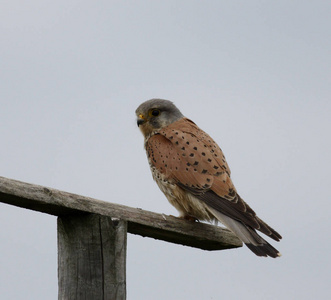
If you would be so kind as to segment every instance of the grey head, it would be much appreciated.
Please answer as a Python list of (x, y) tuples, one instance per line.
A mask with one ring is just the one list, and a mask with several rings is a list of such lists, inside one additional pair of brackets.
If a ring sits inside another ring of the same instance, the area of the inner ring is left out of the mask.
[(142, 103), (136, 110), (137, 124), (141, 130), (144, 136), (147, 137), (161, 129), (184, 117), (177, 107), (169, 100), (157, 99), (151, 99)]

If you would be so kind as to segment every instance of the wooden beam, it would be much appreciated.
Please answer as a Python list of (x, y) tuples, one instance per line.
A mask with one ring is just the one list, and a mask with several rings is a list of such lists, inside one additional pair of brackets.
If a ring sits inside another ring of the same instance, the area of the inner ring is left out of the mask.
[(49, 188), (0, 177), (0, 202), (49, 214), (63, 217), (63, 216), (76, 214), (91, 213), (109, 217), (114, 217), (128, 222), (128, 232), (166, 241), (207, 250), (217, 250), (241, 247), (242, 243), (233, 233), (226, 229), (208, 224), (191, 222), (174, 217), (147, 211), (140, 209), (98, 200)]
[(120, 220), (113, 220), (109, 217), (92, 214), (83, 214), (85, 215), (64, 216), (58, 218), (58, 283), (59, 285), (58, 300), (70, 299), (72, 300), (89, 299), (112, 300), (126, 300), (126, 254), (127, 222)]

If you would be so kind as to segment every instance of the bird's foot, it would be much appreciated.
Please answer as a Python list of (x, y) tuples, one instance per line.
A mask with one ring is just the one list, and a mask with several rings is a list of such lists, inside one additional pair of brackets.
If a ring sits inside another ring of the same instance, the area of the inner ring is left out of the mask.
[(183, 215), (185, 216), (181, 216), (179, 217), (185, 220), (187, 220), (191, 222), (198, 222), (200, 221), (196, 218), (190, 215)]

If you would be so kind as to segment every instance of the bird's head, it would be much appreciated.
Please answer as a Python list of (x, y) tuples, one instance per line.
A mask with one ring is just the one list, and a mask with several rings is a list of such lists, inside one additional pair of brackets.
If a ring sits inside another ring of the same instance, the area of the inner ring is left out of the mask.
[(137, 124), (144, 136), (146, 138), (157, 132), (161, 129), (184, 117), (179, 110), (171, 101), (159, 99), (152, 99), (142, 103), (136, 110)]

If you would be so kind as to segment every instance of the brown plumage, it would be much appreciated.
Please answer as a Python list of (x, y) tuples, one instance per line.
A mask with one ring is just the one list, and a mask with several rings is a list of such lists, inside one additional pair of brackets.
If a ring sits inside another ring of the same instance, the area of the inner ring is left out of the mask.
[(282, 238), (277, 232), (256, 216), (256, 213), (239, 197), (230, 177), (230, 170), (221, 149), (209, 135), (203, 131), (192, 121), (184, 117), (172, 102), (159, 99), (152, 99), (141, 104), (136, 111), (138, 124), (145, 138), (145, 147), (153, 177), (171, 204), (175, 206), (182, 218), (212, 221), (220, 221), (237, 235), (256, 255), (276, 257), (281, 255), (278, 251), (255, 232), (256, 229), (277, 241)]

